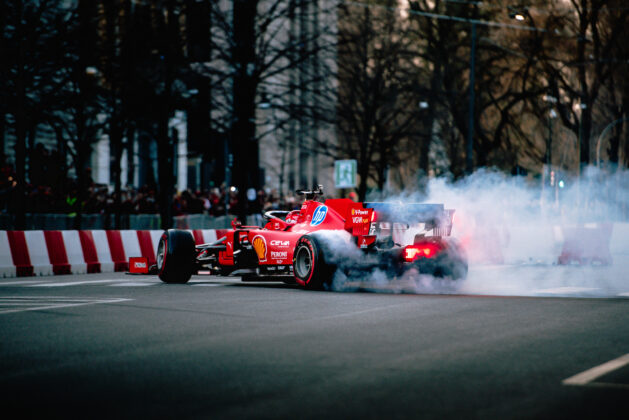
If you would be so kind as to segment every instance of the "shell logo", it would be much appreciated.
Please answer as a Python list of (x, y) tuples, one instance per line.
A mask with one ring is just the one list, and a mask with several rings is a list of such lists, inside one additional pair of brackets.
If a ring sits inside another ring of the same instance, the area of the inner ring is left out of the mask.
[(258, 235), (253, 238), (252, 244), (260, 262), (262, 262), (266, 261), (267, 248), (266, 241), (264, 237), (260, 235)]

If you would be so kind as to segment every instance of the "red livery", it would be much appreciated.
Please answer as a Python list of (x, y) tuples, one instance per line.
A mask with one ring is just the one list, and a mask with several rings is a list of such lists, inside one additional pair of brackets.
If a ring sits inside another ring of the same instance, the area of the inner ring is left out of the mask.
[[(168, 230), (161, 237), (157, 252), (157, 269), (160, 279), (167, 283), (186, 283), (193, 274), (203, 270), (214, 275), (240, 275), (245, 280), (280, 280), (290, 283), (296, 283), (308, 289), (318, 289), (330, 284), (336, 270), (352, 271), (379, 268), (396, 277), (410, 268), (416, 268), (418, 272), (455, 279), (466, 277), (467, 262), (456, 241), (450, 237), (453, 210), (445, 210), (441, 204), (357, 203), (349, 199), (329, 199), (322, 203), (315, 200), (322, 192), (319, 186), (311, 191), (297, 191), (307, 197), (298, 211), (269, 211), (264, 216), (266, 223), (264, 227), (242, 225), (237, 221), (232, 222), (233, 229), (215, 243), (196, 245), (190, 232), (181, 230)], [(354, 258), (348, 258), (349, 253), (354, 252)]]

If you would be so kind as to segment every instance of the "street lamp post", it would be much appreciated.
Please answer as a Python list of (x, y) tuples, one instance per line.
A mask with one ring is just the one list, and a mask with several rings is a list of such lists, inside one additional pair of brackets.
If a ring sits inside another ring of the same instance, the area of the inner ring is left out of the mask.
[[(421, 175), (420, 176), (420, 182), (424, 185), (426, 185), (430, 164), (429, 159), (430, 147), (432, 131), (432, 127), (429, 127), (427, 132), (424, 138), (424, 133), (426, 129), (427, 118), (429, 113), (430, 105), (428, 101), (422, 100), (418, 102), (418, 106), (420, 113), (420, 119), (422, 128), (420, 148), (419, 167)], [(431, 118), (428, 117), (430, 126), (431, 124)]]
[(469, 112), (468, 133), (466, 147), (466, 170), (468, 174), (471, 174), (473, 170), (473, 147), (474, 125), (474, 120), (475, 92), (474, 88), (475, 82), (475, 66), (476, 34), (476, 22), (472, 22), (471, 27), (471, 39), (470, 62), (469, 98)]
[(549, 95), (545, 95), (543, 100), (549, 104), (548, 125), (548, 134), (546, 147), (545, 162), (549, 168), (552, 166), (552, 121), (557, 115), (555, 111), (552, 107), (557, 102), (557, 98), (553, 96)]
[(583, 141), (583, 111), (587, 108), (587, 104), (581, 102), (578, 105), (579, 113), (579, 117), (578, 140), (578, 160), (577, 177), (580, 178), (581, 172), (582, 147)]
[(601, 141), (604, 137), (607, 132), (616, 125), (620, 123), (625, 121), (629, 121), (629, 117), (624, 117), (611, 122), (606, 126), (598, 137), (597, 139), (596, 146), (596, 159), (597, 167), (600, 167), (600, 149)]

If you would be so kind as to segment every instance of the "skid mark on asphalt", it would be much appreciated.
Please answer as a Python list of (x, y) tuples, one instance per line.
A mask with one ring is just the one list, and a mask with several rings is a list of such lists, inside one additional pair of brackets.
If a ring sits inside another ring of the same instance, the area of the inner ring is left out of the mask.
[(30, 311), (49, 310), (99, 304), (117, 303), (134, 300), (125, 298), (99, 298), (51, 296), (22, 297), (10, 296), (0, 297), (0, 315), (7, 314)]

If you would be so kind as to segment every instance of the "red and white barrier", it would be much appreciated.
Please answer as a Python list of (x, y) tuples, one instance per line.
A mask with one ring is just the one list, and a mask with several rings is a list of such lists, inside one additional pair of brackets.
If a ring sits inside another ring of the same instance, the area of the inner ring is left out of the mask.
[(14, 264), (9, 243), (8, 235), (6, 231), (0, 231), (0, 277), (16, 277), (16, 267)]
[(32, 268), (35, 275), (50, 275), (55, 274), (52, 261), (60, 262), (56, 260), (57, 254), (53, 255), (51, 259), (48, 254), (49, 248), (43, 231), (25, 231), (24, 234), (25, 240), (29, 255)]
[(582, 265), (594, 264), (607, 265), (611, 265), (613, 260), (611, 252), (610, 245), (613, 227), (612, 223), (590, 223), (585, 225), (567, 226), (563, 228), (564, 238), (565, 238), (561, 254), (558, 258), (558, 264), (563, 265), (576, 263)]
[(470, 264), (503, 264), (514, 265), (521, 264), (564, 265), (568, 264), (589, 265), (613, 265), (614, 255), (629, 255), (629, 223), (589, 223), (579, 225), (559, 225), (541, 224), (506, 226), (497, 230), (489, 230), (480, 233), (472, 229), (468, 235), (461, 238), (461, 243), (465, 247)]
[[(128, 270), (129, 257), (147, 257), (149, 264), (155, 264), (156, 256), (156, 249), (163, 231), (159, 230), (144, 230), (140, 231), (130, 230), (95, 230), (91, 231), (0, 231), (0, 277), (6, 277), (63, 274), (73, 274), (124, 271)], [(197, 244), (214, 242), (225, 234), (226, 230), (191, 230)]]
[(83, 274), (87, 272), (87, 263), (83, 251), (79, 235), (79, 231), (61, 231), (63, 242), (67, 257), (67, 261), (70, 266), (71, 273)]

